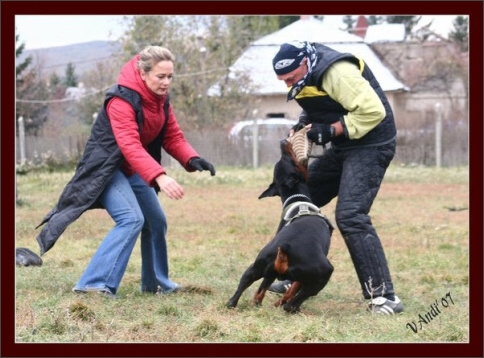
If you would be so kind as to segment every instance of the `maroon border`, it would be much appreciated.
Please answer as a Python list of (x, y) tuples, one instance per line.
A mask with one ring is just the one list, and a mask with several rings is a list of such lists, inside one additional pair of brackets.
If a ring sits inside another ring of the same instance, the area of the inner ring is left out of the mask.
[[(482, 85), (483, 43), (483, 3), (479, 1), (320, 1), (135, 1), (1, 1), (1, 8), (1, 105), (1, 210), (1, 254), (3, 262), (1, 276), (1, 357), (89, 356), (98, 355), (123, 357), (136, 356), (189, 356), (193, 357), (248, 356), (310, 357), (315, 356), (427, 356), (454, 357), (470, 356), (483, 357), (482, 334), (482, 272), (483, 232), (482, 228), (483, 168), (483, 147), (482, 143), (483, 125), (483, 89)], [(297, 13), (326, 14), (348, 14), (360, 13), (387, 14), (468, 14), (470, 19), (470, 119), (470, 219), (470, 281), (470, 311), (470, 343), (388, 344), (270, 344), (160, 344), (99, 344), (15, 344), (15, 338), (14, 265), (10, 264), (15, 244), (15, 197), (14, 120), (15, 86), (13, 69), (15, 65), (15, 15), (28, 14), (150, 14), (160, 13), (183, 14), (293, 14)]]

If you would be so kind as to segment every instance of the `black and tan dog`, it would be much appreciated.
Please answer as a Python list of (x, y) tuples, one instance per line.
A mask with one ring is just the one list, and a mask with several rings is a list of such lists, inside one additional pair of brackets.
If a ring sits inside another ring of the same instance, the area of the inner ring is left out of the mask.
[(282, 218), (274, 238), (260, 251), (253, 264), (249, 266), (242, 276), (235, 294), (229, 299), (227, 306), (231, 308), (236, 306), (243, 292), (255, 281), (264, 278), (253, 298), (254, 304), (261, 304), (267, 290), (276, 278), (282, 280), (289, 279), (293, 282), (289, 290), (275, 303), (276, 308), (282, 304), (285, 311), (293, 313), (298, 312), (302, 303), (310, 297), (318, 294), (328, 282), (333, 271), (333, 267), (327, 257), (333, 228), (329, 221), (322, 215), (319, 210), (311, 201), (307, 183), (307, 168), (299, 164), (292, 150), (291, 145), (287, 140), (282, 140), (281, 145), (281, 157), (274, 167), (273, 183), (260, 195), (258, 199), (274, 196), (280, 196), (283, 204)]

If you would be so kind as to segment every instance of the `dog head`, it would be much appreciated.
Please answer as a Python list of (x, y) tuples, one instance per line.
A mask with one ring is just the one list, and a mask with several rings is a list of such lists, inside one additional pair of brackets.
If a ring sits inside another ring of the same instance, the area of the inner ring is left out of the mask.
[(293, 189), (301, 182), (307, 183), (307, 168), (299, 163), (293, 150), (292, 149), (292, 144), (285, 139), (280, 142), (281, 152), (281, 157), (274, 167), (273, 176), (273, 181), (269, 186), (259, 197), (259, 199), (275, 196), (281, 196), (281, 190), (285, 189)]

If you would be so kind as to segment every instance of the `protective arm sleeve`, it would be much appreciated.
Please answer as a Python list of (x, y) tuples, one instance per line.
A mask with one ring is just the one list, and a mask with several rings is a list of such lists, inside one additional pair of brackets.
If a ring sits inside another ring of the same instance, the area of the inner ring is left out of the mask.
[(378, 125), (382, 121), (386, 114), (385, 109), (379, 97), (370, 84), (362, 75), (357, 66), (347, 61), (340, 61), (333, 64), (325, 73), (322, 80), (322, 86), (328, 95), (339, 103), (348, 111), (347, 115), (343, 116), (343, 122), (345, 129), (345, 135), (350, 139), (358, 139), (362, 137)]

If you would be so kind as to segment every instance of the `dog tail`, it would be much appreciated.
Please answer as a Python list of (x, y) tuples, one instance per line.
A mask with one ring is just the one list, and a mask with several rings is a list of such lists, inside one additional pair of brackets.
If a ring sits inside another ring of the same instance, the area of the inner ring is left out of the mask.
[(278, 246), (276, 258), (274, 264), (275, 269), (278, 274), (281, 275), (285, 274), (288, 270), (289, 266), (289, 262), (287, 253), (288, 249), (287, 245)]

